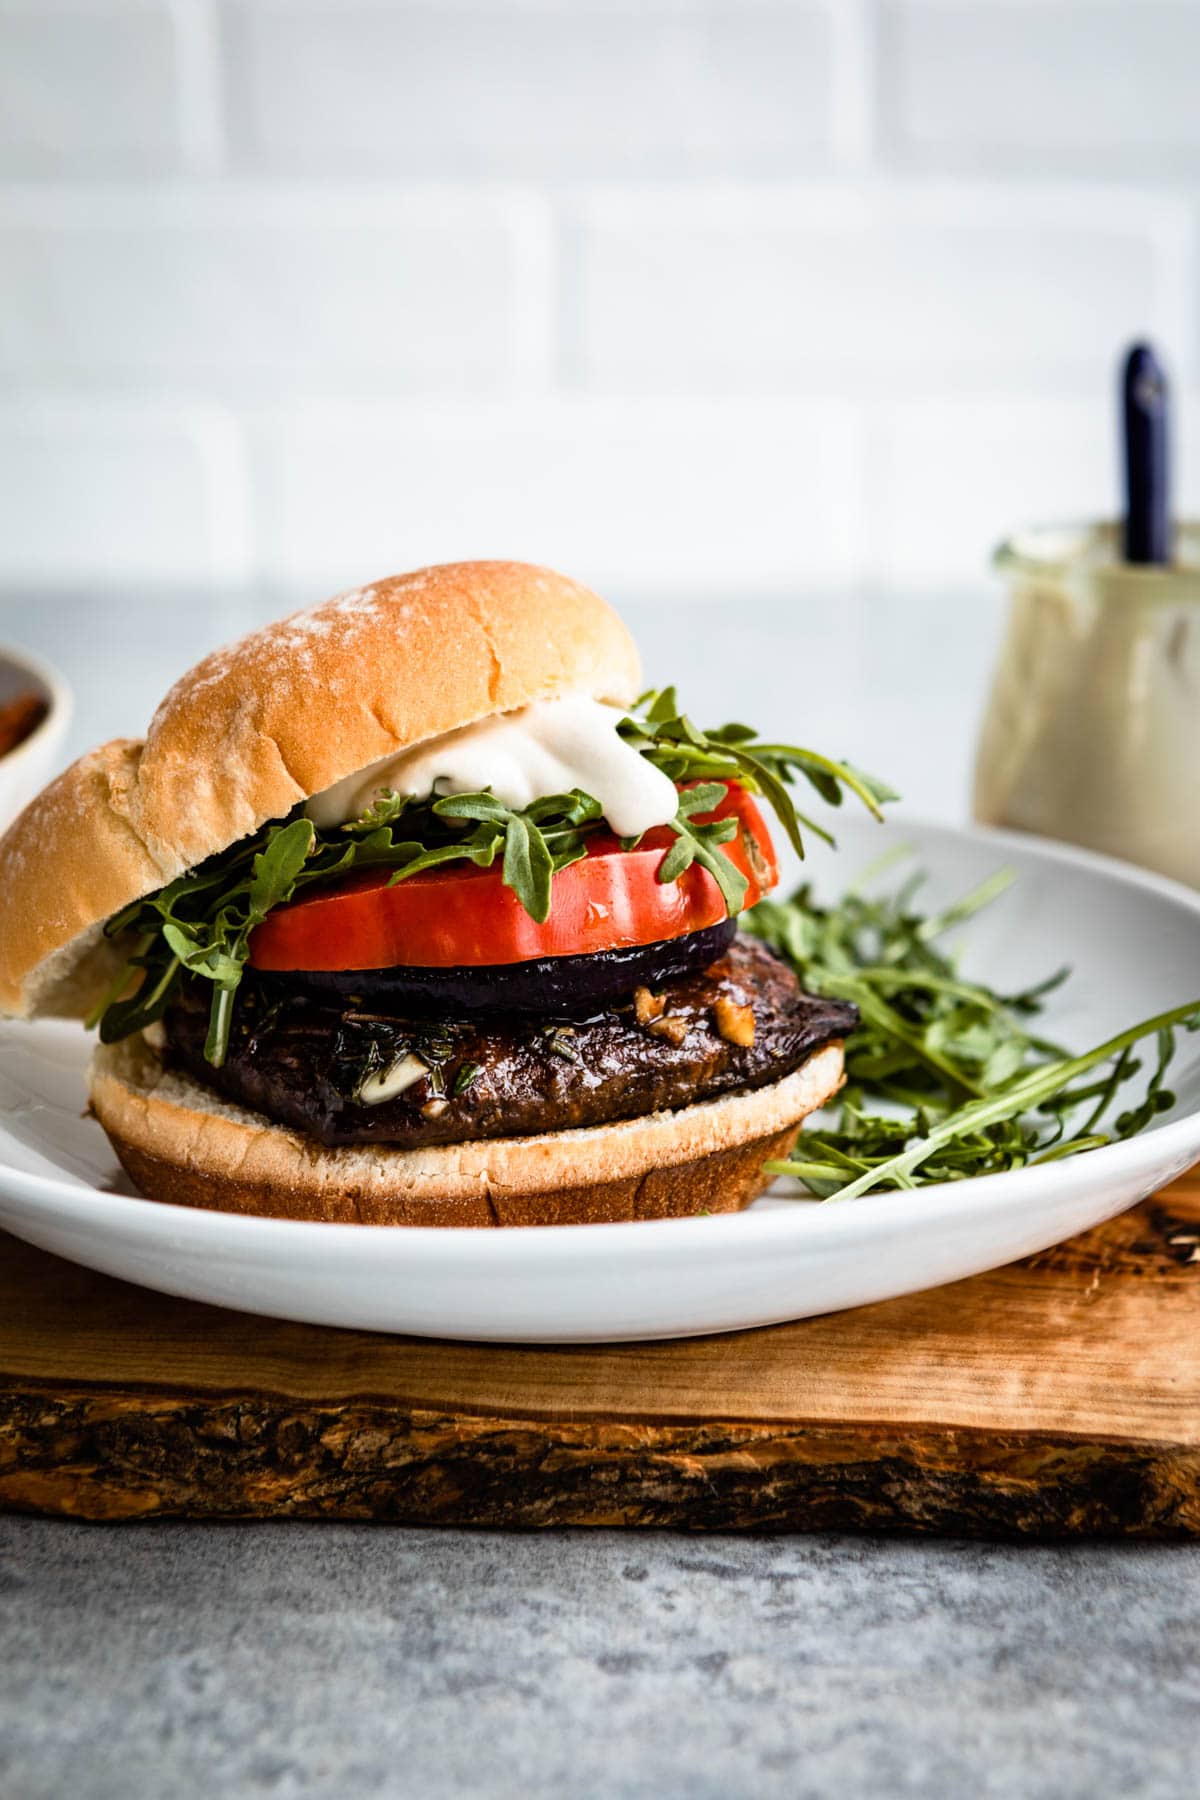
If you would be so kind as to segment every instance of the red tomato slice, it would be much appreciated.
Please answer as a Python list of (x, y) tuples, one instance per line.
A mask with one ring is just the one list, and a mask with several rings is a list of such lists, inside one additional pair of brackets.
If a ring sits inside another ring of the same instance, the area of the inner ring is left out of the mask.
[[(554, 876), (550, 917), (541, 925), (530, 917), (515, 894), (502, 885), (500, 862), (488, 868), (455, 862), (389, 886), (390, 871), (366, 872), (274, 910), (250, 937), (249, 960), (258, 969), (321, 971), (415, 967), (492, 966), (546, 957), (590, 953), (663, 941), (703, 929), (727, 917), (723, 897), (712, 875), (695, 863), (674, 883), (659, 883), (656, 872), (675, 835), (663, 826), (646, 834), (636, 849), (626, 852), (606, 830), (588, 838), (586, 856)], [(738, 835), (720, 848), (749, 881), (744, 906), (751, 906), (779, 879), (773, 846), (757, 805), (745, 788), (728, 783), (725, 797), (713, 812), (697, 815), (697, 823), (733, 816), (740, 822)]]

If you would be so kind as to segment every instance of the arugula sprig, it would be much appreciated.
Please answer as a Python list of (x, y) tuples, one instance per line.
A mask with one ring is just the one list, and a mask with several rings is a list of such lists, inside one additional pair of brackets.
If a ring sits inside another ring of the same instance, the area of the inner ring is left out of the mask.
[[(524, 809), (511, 809), (489, 792), (420, 799), (382, 792), (361, 817), (332, 832), (316, 828), (301, 813), (273, 823), (113, 917), (105, 930), (127, 951), (120, 974), (91, 1017), (105, 1043), (115, 1041), (161, 1018), (185, 974), (208, 980), (213, 988), (205, 1057), (216, 1067), (226, 1059), (235, 998), (248, 959), (250, 935), (274, 907), (285, 904), (309, 885), (372, 868), (390, 869), (393, 883), (454, 860), (487, 867), (500, 860), (503, 880), (538, 923), (550, 916), (554, 875), (586, 854), (587, 837), (603, 827), (601, 806), (593, 796), (576, 790), (540, 798)], [(717, 880), (730, 915), (741, 910), (748, 883), (722, 848), (738, 831), (736, 820), (702, 822), (699, 816), (719, 804), (725, 783), (734, 779), (763, 795), (802, 854), (801, 826), (827, 838), (826, 830), (795, 810), (788, 786), (805, 779), (829, 804), (840, 805), (844, 791), (854, 793), (876, 815), (892, 790), (852, 768), (799, 748), (759, 743), (751, 728), (737, 723), (703, 733), (680, 711), (674, 687), (648, 693), (617, 727), (627, 742), (684, 788), (670, 828), (676, 837), (657, 872), (660, 882), (674, 881), (695, 861)]]
[[(591, 797), (576, 790), (568, 794), (542, 798), (523, 811), (510, 810), (488, 793), (451, 796), (434, 803), (432, 810), (439, 819), (478, 821), (481, 827), (492, 829), (493, 855), (503, 839), (502, 882), (517, 894), (529, 915), (541, 924), (550, 916), (552, 875), (585, 855), (585, 833), (601, 823), (600, 805)], [(397, 877), (412, 872), (405, 868)]]
[(695, 815), (715, 809), (727, 791), (722, 783), (700, 783), (681, 792), (677, 815), (670, 828), (676, 834), (676, 841), (663, 860), (658, 872), (658, 880), (663, 883), (675, 881), (695, 861), (710, 872), (718, 883), (729, 915), (740, 913), (748, 885), (747, 879), (718, 848), (738, 835), (737, 821), (731, 818), (699, 823)]
[[(833, 907), (820, 907), (804, 886), (787, 902), (762, 901), (744, 923), (792, 963), (808, 991), (856, 1003), (862, 1022), (846, 1044), (847, 1085), (828, 1123), (818, 1120), (802, 1134), (792, 1158), (767, 1165), (772, 1172), (790, 1174), (820, 1199), (842, 1199), (880, 1189), (899, 1189), (966, 1178), (1058, 1159), (1137, 1133), (1175, 1103), (1164, 1081), (1180, 1030), (1200, 1030), (1200, 1000), (1192, 1001), (1130, 1027), (1082, 1055), (1072, 1055), (1030, 1027), (1049, 995), (1069, 974), (1065, 969), (1016, 994), (1004, 995), (964, 977), (941, 940), (1005, 891), (1013, 877), (1002, 871), (949, 907), (923, 916), (915, 904), (921, 877), (912, 878), (890, 897), (868, 897), (857, 884)], [(1143, 1068), (1135, 1047), (1153, 1038), (1156, 1057), (1141, 1099), (1111, 1118), (1122, 1090)]]
[(881, 806), (899, 797), (887, 784), (845, 762), (836, 761), (806, 748), (759, 741), (754, 728), (735, 722), (705, 732), (696, 727), (680, 709), (675, 686), (646, 692), (619, 728), (622, 735), (677, 783), (707, 778), (734, 779), (765, 797), (799, 856), (804, 857), (802, 826), (827, 842), (834, 842), (827, 829), (796, 808), (789, 788), (806, 781), (828, 806), (841, 806), (845, 791), (854, 794), (877, 819), (882, 817)]
[[(205, 1055), (215, 1064), (223, 1060), (232, 1016), (233, 999), (247, 959), (250, 933), (274, 907), (293, 894), (306, 873), (305, 864), (315, 848), (316, 832), (307, 818), (298, 818), (214, 860), (128, 908), (107, 923), (107, 934), (114, 938), (131, 931), (137, 940), (131, 956), (87, 1023), (100, 1025), (102, 1041), (111, 1043), (160, 1018), (184, 971), (204, 977), (214, 985)], [(132, 993), (127, 992), (133, 972), (145, 972)], [(348, 852), (342, 846), (339, 863), (346, 865)]]

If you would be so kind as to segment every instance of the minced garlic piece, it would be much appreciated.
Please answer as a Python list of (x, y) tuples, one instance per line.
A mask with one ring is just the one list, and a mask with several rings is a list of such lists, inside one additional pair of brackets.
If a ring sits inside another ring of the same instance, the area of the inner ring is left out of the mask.
[(363, 1081), (357, 1096), (360, 1103), (369, 1106), (383, 1103), (396, 1097), (429, 1073), (428, 1065), (415, 1053), (408, 1053), (384, 1070), (373, 1073)]
[(748, 1048), (753, 1045), (755, 1038), (755, 1020), (751, 1005), (740, 1005), (723, 995), (716, 1002), (714, 1008), (718, 1033), (724, 1039), (740, 1047)]
[(639, 986), (634, 993), (635, 1014), (639, 1024), (645, 1026), (662, 1015), (665, 1007), (665, 995), (654, 995), (646, 986)]

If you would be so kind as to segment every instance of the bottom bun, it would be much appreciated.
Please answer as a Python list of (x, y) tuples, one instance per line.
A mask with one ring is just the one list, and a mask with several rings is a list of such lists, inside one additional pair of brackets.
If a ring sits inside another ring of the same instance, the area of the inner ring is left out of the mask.
[(334, 1149), (230, 1103), (186, 1076), (165, 1069), (156, 1050), (138, 1036), (96, 1051), (89, 1076), (92, 1109), (137, 1188), (150, 1199), (226, 1211), (310, 1221), (395, 1225), (492, 1227), (613, 1222), (740, 1210), (764, 1187), (763, 1162), (788, 1153), (801, 1122), (843, 1085), (842, 1045), (830, 1043), (783, 1080), (761, 1089), (618, 1123), (521, 1138), (478, 1140), (417, 1150), (361, 1145)]

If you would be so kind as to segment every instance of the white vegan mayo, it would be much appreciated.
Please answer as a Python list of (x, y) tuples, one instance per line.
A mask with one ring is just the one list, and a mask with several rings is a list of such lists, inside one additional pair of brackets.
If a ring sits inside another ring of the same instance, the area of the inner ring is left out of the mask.
[(586, 698), (570, 697), (535, 704), (461, 728), (371, 764), (309, 799), (306, 815), (325, 830), (359, 818), (385, 789), (413, 799), (489, 790), (505, 805), (516, 811), (547, 795), (578, 789), (597, 799), (612, 830), (621, 837), (633, 837), (675, 818), (679, 798), (672, 781), (619, 736), (616, 729), (624, 710)]

